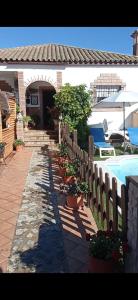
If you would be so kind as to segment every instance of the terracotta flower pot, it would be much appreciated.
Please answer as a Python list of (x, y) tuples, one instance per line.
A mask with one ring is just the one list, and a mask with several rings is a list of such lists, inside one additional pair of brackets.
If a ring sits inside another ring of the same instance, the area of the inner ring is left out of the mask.
[(89, 257), (89, 261), (88, 272), (91, 273), (114, 273), (115, 269), (115, 265), (113, 260), (105, 260), (96, 258), (96, 257), (91, 256)]
[(73, 176), (64, 176), (63, 180), (64, 182), (64, 184), (70, 184), (74, 183), (75, 179), (75, 177)]
[(79, 208), (84, 206), (83, 200), (83, 196), (82, 194), (78, 196), (74, 196), (68, 195), (67, 198), (67, 207), (74, 209), (79, 209)]
[(59, 165), (65, 163), (63, 162), (69, 161), (64, 157), (58, 157), (58, 163)]
[(23, 145), (17, 145), (16, 147), (16, 151), (19, 152), (23, 150)]
[(59, 170), (59, 176), (64, 177), (66, 172), (66, 168), (64, 168), (60, 167)]
[(72, 161), (67, 157), (59, 157), (58, 156), (57, 161), (59, 165), (63, 165), (63, 163), (67, 163)]

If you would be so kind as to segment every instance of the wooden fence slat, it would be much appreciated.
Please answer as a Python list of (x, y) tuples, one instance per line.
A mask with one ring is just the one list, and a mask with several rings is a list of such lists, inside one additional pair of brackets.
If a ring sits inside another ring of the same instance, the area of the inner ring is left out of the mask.
[(94, 157), (94, 147), (93, 138), (90, 134), (89, 136), (88, 145), (88, 151), (89, 157), (92, 161)]
[(77, 143), (77, 130), (74, 130), (73, 133), (73, 140), (76, 145)]
[(95, 178), (94, 169), (94, 165), (92, 161), (91, 164), (91, 190), (92, 194), (90, 200), (90, 209), (91, 207), (93, 211), (94, 207), (94, 204), (93, 199), (95, 198), (94, 183), (94, 176)]
[(103, 215), (103, 210), (104, 212), (103, 205), (103, 175), (102, 168), (99, 168), (99, 178), (100, 192), (100, 208), (101, 222), (103, 226), (103, 220), (104, 222)]
[(87, 203), (88, 207), (90, 207), (90, 201), (92, 200), (90, 200), (92, 196), (91, 181), (92, 181), (91, 170), (91, 161), (89, 158), (88, 163), (88, 188)]
[(126, 191), (126, 187), (127, 186), (123, 185), (121, 187), (121, 201), (122, 217), (122, 230), (125, 236), (126, 236), (127, 232), (127, 200)]
[(96, 210), (98, 219), (99, 219), (98, 208), (98, 196), (99, 198), (98, 191), (98, 167), (96, 163), (95, 165), (95, 169), (94, 167), (95, 171), (95, 190), (96, 196), (95, 194), (96, 198), (96, 204), (95, 207), (96, 205)]
[(117, 201), (117, 181), (115, 177), (113, 177), (112, 180), (112, 197), (113, 203), (112, 201), (113, 205), (113, 231), (116, 232), (118, 231), (118, 216)]
[(110, 228), (109, 223), (109, 208), (110, 194), (109, 195), (110, 189), (110, 181), (109, 174), (107, 173), (105, 173), (105, 188), (106, 202), (106, 218), (107, 230), (111, 229)]

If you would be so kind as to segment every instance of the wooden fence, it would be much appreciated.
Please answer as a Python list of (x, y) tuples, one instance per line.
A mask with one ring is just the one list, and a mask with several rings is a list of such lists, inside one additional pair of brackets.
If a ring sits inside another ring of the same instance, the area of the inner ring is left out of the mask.
[(116, 233), (119, 229), (125, 236), (127, 232), (127, 193), (126, 186), (122, 184), (121, 187), (121, 196), (118, 195), (117, 188), (117, 182), (116, 177), (112, 178), (112, 184), (110, 187), (110, 178), (108, 173), (105, 173), (105, 177), (103, 174), (102, 168), (98, 168), (97, 164), (93, 162), (94, 154), (94, 149), (92, 136), (89, 136), (89, 142), (88, 153), (80, 148), (77, 143), (77, 132), (75, 129), (71, 135), (67, 124), (61, 124), (61, 140), (66, 143), (70, 159), (78, 158), (80, 161), (80, 168), (79, 172), (81, 181), (87, 181), (89, 188), (89, 192), (87, 196), (86, 203), (87, 206), (90, 207), (97, 221), (102, 229), (108, 230), (112, 230)]
[(4, 142), (6, 143), (5, 150), (5, 157), (7, 157), (13, 150), (13, 143), (15, 139), (15, 128), (16, 112), (16, 103), (15, 98), (14, 96), (9, 94), (8, 100), (10, 109), (11, 111), (10, 115), (7, 121), (9, 123), (10, 127), (8, 128), (2, 129), (2, 142)]

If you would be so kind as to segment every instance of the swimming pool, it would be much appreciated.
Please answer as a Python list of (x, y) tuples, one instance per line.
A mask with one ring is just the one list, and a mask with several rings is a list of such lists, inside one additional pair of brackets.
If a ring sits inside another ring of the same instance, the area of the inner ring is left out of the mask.
[(127, 155), (125, 156), (122, 157), (124, 158), (117, 159), (117, 158), (112, 161), (113, 160), (108, 160), (105, 162), (105, 166), (108, 173), (112, 172), (112, 175), (116, 177), (124, 184), (126, 184), (126, 176), (138, 176), (138, 155), (133, 155), (132, 157)]

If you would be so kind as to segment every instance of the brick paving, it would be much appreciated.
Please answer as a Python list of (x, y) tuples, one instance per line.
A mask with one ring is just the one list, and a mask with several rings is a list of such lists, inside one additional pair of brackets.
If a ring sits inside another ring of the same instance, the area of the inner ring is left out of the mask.
[(22, 199), (22, 194), (24, 187), (31, 157), (32, 152), (27, 150), (23, 150), (22, 152), (17, 152), (14, 156), (7, 159), (7, 165), (0, 165), (0, 268), (3, 272), (7, 272), (7, 268), (8, 258), (10, 254), (12, 243), (14, 237), (16, 222), (18, 218), (18, 214), (20, 207)]
[[(8, 265), (8, 272), (19, 272), (35, 272), (39, 273), (43, 272), (50, 273), (86, 273), (88, 268), (88, 243), (85, 239), (86, 232), (91, 233), (95, 232), (97, 229), (96, 225), (89, 209), (85, 207), (85, 210), (72, 211), (65, 208), (65, 204), (66, 198), (65, 194), (60, 192), (60, 183), (62, 179), (59, 177), (58, 170), (58, 166), (52, 152), (48, 150), (42, 151), (34, 151), (32, 157), (24, 191), (22, 197), (22, 203), (20, 209), (16, 228), (16, 232), (13, 239), (13, 233), (12, 229), (16, 221), (13, 214), (8, 215), (4, 214), (1, 226), (4, 222), (5, 217), (9, 218), (8, 227), (4, 227), (4, 232), (11, 232), (11, 241), (5, 243), (8, 247), (3, 249), (8, 257), (9, 253), (9, 249), (11, 249), (11, 242), (13, 240), (12, 247)], [(21, 189), (18, 185), (18, 179), (20, 183), (22, 179), (18, 177), (15, 182), (16, 188), (20, 189), (20, 200), (21, 198)], [(10, 196), (7, 194), (3, 200), (4, 201), (11, 200)], [(24, 163), (20, 165), (21, 170)], [(18, 202), (14, 208), (17, 209)], [(12, 209), (10, 213), (15, 213)], [(7, 234), (3, 236), (7, 239)], [(0, 215), (4, 213), (3, 210)]]

